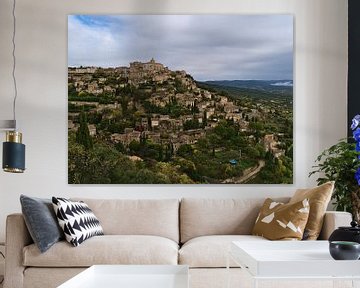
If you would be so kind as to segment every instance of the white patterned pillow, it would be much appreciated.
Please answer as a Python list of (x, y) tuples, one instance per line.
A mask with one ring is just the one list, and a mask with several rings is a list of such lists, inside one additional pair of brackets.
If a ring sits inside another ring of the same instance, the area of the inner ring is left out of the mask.
[(60, 226), (63, 230), (67, 241), (75, 246), (78, 246), (87, 239), (99, 235), (104, 235), (103, 230), (98, 219), (96, 217), (90, 208), (83, 202), (77, 202), (68, 200), (64, 198), (52, 197), (52, 201), (56, 216), (58, 220)]

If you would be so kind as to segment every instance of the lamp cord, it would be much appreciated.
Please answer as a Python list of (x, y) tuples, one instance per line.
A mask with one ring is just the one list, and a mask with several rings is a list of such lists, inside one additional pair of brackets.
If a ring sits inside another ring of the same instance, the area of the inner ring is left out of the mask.
[[(15, 95), (14, 93), (13, 108), (13, 119), (15, 122), (16, 124), (16, 107), (17, 93), (18, 95), (17, 88), (17, 83), (15, 75), (16, 65), (16, 58), (15, 53), (16, 45), (15, 41), (16, 31), (16, 17), (15, 12), (16, 4), (16, 0), (13, 0), (13, 7), (12, 11), (13, 21), (13, 29), (12, 42), (13, 48), (12, 52), (13, 62), (12, 76), (13, 80)], [(15, 129), (16, 131), (16, 127), (15, 125)]]

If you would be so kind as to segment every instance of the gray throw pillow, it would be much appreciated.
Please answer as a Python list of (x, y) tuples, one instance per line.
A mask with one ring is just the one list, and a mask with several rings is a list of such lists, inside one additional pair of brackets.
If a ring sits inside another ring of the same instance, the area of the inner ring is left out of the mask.
[(26, 195), (21, 195), (20, 198), (22, 209), (23, 216), (25, 220), (26, 225), (32, 238), (34, 242), (42, 253), (46, 251), (58, 241), (64, 238), (64, 234), (58, 223), (53, 207), (51, 199), (43, 199), (25, 196)]

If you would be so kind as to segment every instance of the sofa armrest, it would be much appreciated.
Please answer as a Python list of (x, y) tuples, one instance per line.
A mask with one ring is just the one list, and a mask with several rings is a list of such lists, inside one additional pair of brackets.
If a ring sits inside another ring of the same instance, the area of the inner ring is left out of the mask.
[(33, 242), (25, 224), (22, 214), (12, 214), (8, 216), (6, 222), (6, 241), (5, 252), (6, 256), (5, 267), (5, 275), (4, 288), (23, 288), (23, 277), (25, 268), (23, 265), (23, 248)]
[(320, 234), (319, 239), (323, 240), (327, 240), (330, 236), (332, 232), (336, 229), (341, 226), (349, 226), (351, 221), (352, 221), (352, 216), (351, 214), (347, 212), (337, 211), (326, 211), (324, 218), (324, 220), (322, 230)]

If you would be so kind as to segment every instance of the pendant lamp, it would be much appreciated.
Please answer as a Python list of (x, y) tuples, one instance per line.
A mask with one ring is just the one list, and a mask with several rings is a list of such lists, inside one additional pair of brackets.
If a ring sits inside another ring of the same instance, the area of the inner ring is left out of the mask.
[(5, 172), (16, 173), (23, 173), (25, 169), (25, 146), (22, 142), (22, 133), (17, 131), (16, 118), (16, 110), (17, 88), (17, 84), (15, 75), (16, 67), (15, 45), (16, 25), (16, 17), (15, 12), (16, 4), (16, 0), (13, 0), (12, 14), (13, 18), (12, 52), (13, 64), (12, 75), (14, 88), (13, 111), (13, 120), (6, 120), (0, 121), (0, 130), (6, 131), (6, 139), (3, 143), (3, 150), (2, 167)]

